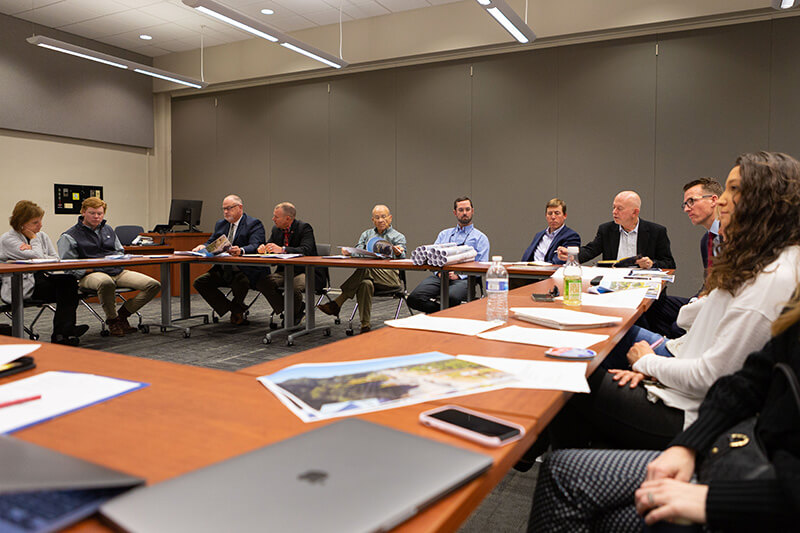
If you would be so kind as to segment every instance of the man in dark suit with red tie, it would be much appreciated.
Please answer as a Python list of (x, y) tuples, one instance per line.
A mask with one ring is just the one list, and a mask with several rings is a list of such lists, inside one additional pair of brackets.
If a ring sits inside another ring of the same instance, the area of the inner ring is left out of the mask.
[[(713, 178), (703, 177), (684, 184), (684, 198), (682, 206), (693, 225), (707, 229), (700, 241), (701, 256), (704, 269), (704, 278), (713, 263), (713, 258), (721, 242), (716, 206), (717, 200), (721, 196), (723, 189), (720, 183)], [(681, 307), (691, 300), (687, 297), (669, 296), (663, 293), (636, 324), (670, 338), (676, 338), (686, 334), (684, 330), (677, 326), (676, 321)]]
[[(193, 285), (198, 292), (220, 317), (229, 311), (231, 323), (235, 325), (246, 325), (245, 313), (246, 307), (244, 301), (250, 287), (255, 288), (259, 281), (269, 273), (269, 269), (264, 267), (227, 266), (215, 265), (206, 273), (195, 279)], [(223, 235), (227, 236), (232, 245), (227, 252), (233, 256), (256, 252), (257, 248), (265, 239), (265, 232), (263, 224), (260, 220), (249, 216), (244, 212), (243, 202), (239, 196), (229, 195), (222, 201), (223, 219), (216, 222), (214, 231), (206, 243), (195, 247), (193, 251), (199, 251)], [(229, 300), (219, 289), (221, 287), (231, 287), (233, 299)]]
[[(306, 222), (296, 219), (296, 209), (294, 205), (288, 202), (281, 202), (274, 208), (273, 217), (273, 226), (269, 240), (258, 247), (258, 253), (299, 254), (306, 256), (316, 255), (316, 245), (312, 226)], [(274, 273), (267, 276), (259, 285), (259, 289), (267, 298), (276, 314), (282, 313), (284, 309), (284, 299), (278, 289), (284, 286), (284, 268), (279, 265)], [(298, 324), (303, 319), (305, 306), (303, 299), (306, 282), (304, 269), (295, 269), (293, 282), (294, 292), (294, 324)], [(315, 269), (315, 282), (317, 287), (324, 282), (317, 273), (322, 269)]]

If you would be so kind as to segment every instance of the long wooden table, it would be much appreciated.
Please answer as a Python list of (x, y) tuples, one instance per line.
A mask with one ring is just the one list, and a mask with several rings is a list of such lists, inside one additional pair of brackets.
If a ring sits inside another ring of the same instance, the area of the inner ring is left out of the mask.
[[(149, 485), (305, 432), (328, 422), (302, 423), (254, 378), (296, 363), (356, 360), (437, 350), (452, 354), (473, 354), (536, 360), (544, 359), (544, 348), (441, 333), (385, 328), (232, 373), (44, 343), (33, 355), (37, 362), (37, 369), (0, 380), (2, 384), (48, 370), (69, 370), (147, 382), (151, 386), (16, 432), (13, 436), (144, 477)], [(494, 463), (491, 470), (398, 527), (398, 531), (455, 531), (529, 447), (570, 396), (567, 392), (541, 390), (505, 389), (361, 415), (363, 419), (492, 456)], [(418, 424), (419, 412), (446, 403), (453, 403), (490, 413), (523, 425), (528, 433), (520, 442), (493, 450)], [(638, 310), (617, 310), (584, 306), (584, 310), (622, 316), (623, 320), (620, 326), (587, 330), (610, 335), (608, 340), (595, 346), (598, 356), (587, 365), (591, 373), (645, 308), (644, 302)], [(547, 292), (555, 282), (551, 280), (510, 292), (509, 306), (531, 306), (530, 292)], [(476, 301), (437, 313), (441, 316), (484, 318), (486, 301)], [(105, 526), (96, 519), (89, 519), (72, 529), (76, 531), (106, 531)], [(0, 343), (28, 342), (1, 336)], [(511, 318), (509, 323), (527, 327), (532, 325)], [(560, 306), (555, 303), (538, 305)]]

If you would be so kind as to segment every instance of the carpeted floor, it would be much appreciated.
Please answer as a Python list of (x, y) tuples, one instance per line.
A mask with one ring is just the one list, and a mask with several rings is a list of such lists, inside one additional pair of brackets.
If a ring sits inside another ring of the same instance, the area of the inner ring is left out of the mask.
[[(252, 306), (248, 326), (232, 326), (227, 315), (217, 323), (202, 324), (202, 318), (179, 323), (183, 326), (192, 326), (190, 338), (184, 338), (182, 329), (161, 333), (158, 327), (152, 327), (149, 334), (138, 333), (119, 338), (101, 336), (98, 320), (82, 307), (78, 307), (78, 323), (90, 324), (91, 328), (81, 339), (81, 347), (211, 368), (232, 371), (346, 338), (345, 329), (354, 305), (354, 300), (347, 301), (340, 314), (343, 324), (335, 325), (333, 317), (316, 312), (317, 325), (331, 325), (331, 337), (326, 337), (320, 332), (298, 338), (292, 347), (287, 346), (285, 336), (279, 336), (269, 345), (262, 344), (262, 339), (268, 330), (270, 307), (262, 296)], [(512, 470), (460, 528), (460, 533), (507, 533), (525, 531), (538, 468), (523, 474)], [(376, 297), (373, 307), (372, 328), (384, 327), (383, 321), (394, 317), (398, 300)], [(156, 323), (160, 317), (160, 300), (154, 300), (141, 310), (144, 323)], [(35, 327), (42, 340), (50, 340), (51, 316), (47, 310)], [(196, 294), (192, 299), (192, 313), (210, 313), (210, 307)], [(28, 325), (35, 314), (34, 309), (26, 309), (26, 316)], [(173, 312), (178, 313), (179, 301), (173, 297)], [(400, 317), (408, 316), (408, 308), (403, 304)], [(355, 334), (358, 334), (358, 315), (355, 321)]]

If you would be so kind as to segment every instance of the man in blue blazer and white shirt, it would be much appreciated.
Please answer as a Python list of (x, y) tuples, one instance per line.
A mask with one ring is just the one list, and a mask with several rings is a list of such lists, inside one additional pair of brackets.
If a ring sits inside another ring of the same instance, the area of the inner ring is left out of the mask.
[[(264, 267), (227, 266), (215, 265), (206, 273), (195, 279), (193, 285), (198, 292), (211, 306), (217, 314), (221, 316), (230, 311), (230, 322), (235, 325), (243, 325), (247, 323), (245, 316), (246, 306), (244, 302), (248, 291), (251, 287), (255, 288), (259, 281), (269, 273), (269, 269)], [(247, 253), (256, 253), (259, 245), (265, 241), (265, 230), (262, 221), (245, 214), (241, 197), (234, 195), (225, 196), (222, 204), (223, 218), (215, 224), (214, 232), (205, 244), (195, 247), (193, 251), (198, 251), (223, 235), (227, 236), (232, 245), (228, 252), (231, 256), (238, 256)], [(219, 289), (219, 287), (231, 287), (233, 299), (229, 300)]]
[(581, 242), (579, 234), (565, 225), (567, 214), (567, 207), (565, 202), (558, 198), (552, 198), (546, 205), (546, 220), (549, 227), (537, 233), (529, 246), (523, 254), (521, 261), (527, 262), (534, 261), (543, 261), (555, 264), (563, 264), (565, 261), (558, 258), (558, 247), (580, 246)]

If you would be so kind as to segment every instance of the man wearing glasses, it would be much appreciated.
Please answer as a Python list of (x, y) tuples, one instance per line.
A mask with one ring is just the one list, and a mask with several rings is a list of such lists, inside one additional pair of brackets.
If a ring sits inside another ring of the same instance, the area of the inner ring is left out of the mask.
[[(227, 265), (214, 265), (209, 271), (194, 280), (193, 285), (198, 292), (220, 317), (230, 311), (230, 322), (235, 325), (247, 325), (245, 314), (246, 308), (245, 299), (248, 291), (251, 287), (255, 288), (259, 281), (269, 273), (269, 269), (265, 267), (251, 267)], [(192, 251), (199, 251), (223, 235), (227, 236), (232, 246), (226, 251), (233, 256), (239, 256), (246, 253), (256, 253), (258, 247), (265, 239), (265, 230), (262, 222), (258, 219), (251, 217), (245, 213), (242, 200), (239, 196), (229, 195), (224, 198), (222, 206), (223, 218), (216, 222), (214, 231), (206, 243), (195, 247)], [(229, 300), (220, 290), (219, 287), (231, 287), (233, 300)]]
[[(359, 268), (341, 285), (341, 293), (335, 300), (319, 305), (319, 309), (329, 315), (338, 316), (341, 307), (345, 301), (355, 296), (357, 301), (360, 315), (360, 332), (365, 333), (371, 329), (371, 316), (372, 298), (375, 291), (384, 292), (398, 291), (402, 288), (397, 269), (371, 269)], [(392, 254), (394, 258), (406, 258), (406, 239), (404, 235), (392, 227), (392, 216), (388, 207), (384, 205), (376, 205), (372, 211), (372, 222), (374, 227), (366, 230), (360, 235), (356, 248), (367, 249), (368, 243), (373, 239), (378, 238), (388, 241), (392, 247)], [(343, 254), (348, 255), (347, 251), (343, 249)]]
[[(683, 188), (684, 194), (682, 208), (689, 218), (693, 225), (703, 227), (706, 231), (700, 241), (701, 256), (705, 275), (713, 263), (713, 259), (721, 243), (721, 238), (717, 213), (716, 204), (723, 191), (721, 184), (713, 178), (703, 177), (685, 184)], [(676, 321), (680, 308), (689, 302), (689, 298), (666, 295), (663, 291), (659, 298), (643, 316), (637, 324), (655, 332), (670, 338), (676, 338), (685, 334), (684, 330), (677, 326)]]

